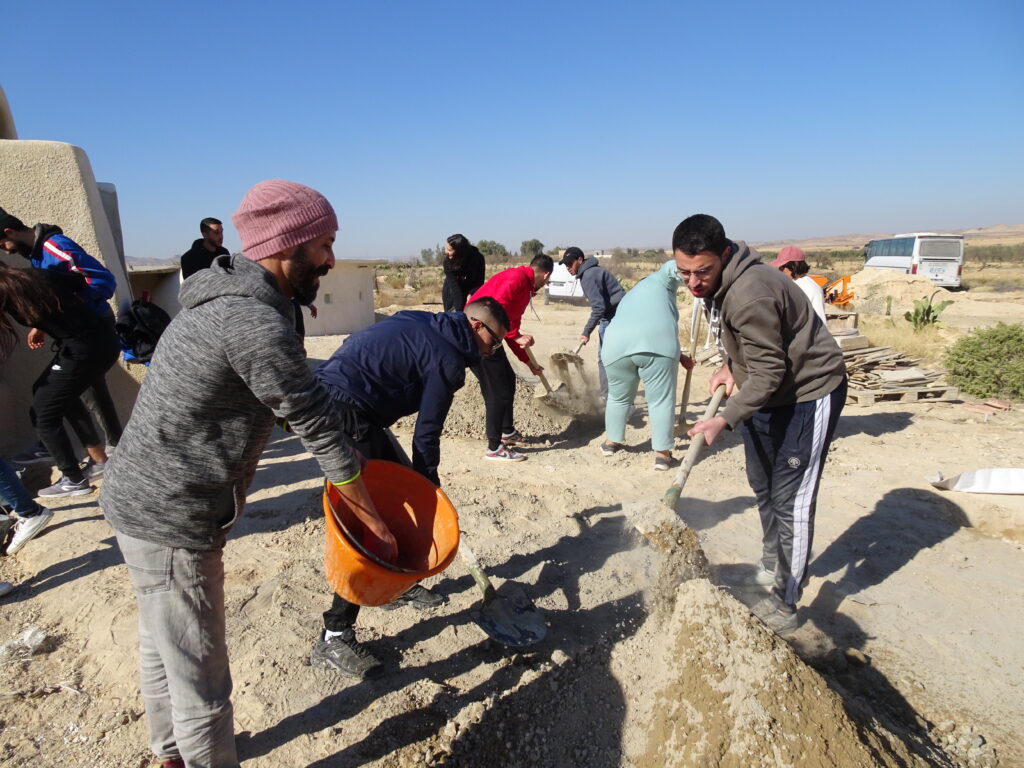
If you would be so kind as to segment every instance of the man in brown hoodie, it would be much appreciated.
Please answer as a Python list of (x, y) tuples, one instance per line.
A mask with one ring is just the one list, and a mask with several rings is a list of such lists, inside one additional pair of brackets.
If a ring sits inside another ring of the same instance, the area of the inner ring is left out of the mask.
[(765, 263), (745, 243), (729, 241), (719, 220), (699, 213), (684, 220), (674, 231), (672, 244), (678, 272), (693, 295), (703, 301), (726, 362), (710, 381), (712, 392), (723, 383), (729, 398), (720, 415), (698, 423), (688, 432), (691, 437), (703, 433), (709, 446), (725, 428), (732, 429), (742, 422), (748, 480), (757, 498), (763, 530), (763, 552), (760, 565), (749, 581), (773, 588), (771, 596), (753, 607), (754, 614), (780, 635), (798, 627), (796, 608), (805, 581), (813, 533), (817, 491), (828, 448), (846, 397), (847, 381), (842, 353), (795, 283)]

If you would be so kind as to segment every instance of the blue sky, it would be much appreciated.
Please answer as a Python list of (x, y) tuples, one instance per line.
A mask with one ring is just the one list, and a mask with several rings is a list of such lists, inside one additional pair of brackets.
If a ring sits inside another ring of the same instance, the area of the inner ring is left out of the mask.
[(341, 223), (337, 251), (341, 258), (398, 258), (415, 255), (455, 231), (517, 249), (524, 239), (589, 248), (667, 247), (675, 224), (693, 212), (717, 215), (733, 238), (757, 241), (839, 234), (945, 229), (1024, 223), (1024, 4), (1017, 0), (962, 2), (542, 2), (205, 2), (38, 2), (6, 6), (0, 76), (21, 138), (68, 141), (87, 150), (98, 180), (117, 184), (128, 257), (167, 257), (183, 252), (197, 235), (198, 219), (211, 214), (225, 220), (229, 249), (240, 245), (229, 219), (248, 187), (265, 178), (287, 178), (316, 187), (334, 203)]

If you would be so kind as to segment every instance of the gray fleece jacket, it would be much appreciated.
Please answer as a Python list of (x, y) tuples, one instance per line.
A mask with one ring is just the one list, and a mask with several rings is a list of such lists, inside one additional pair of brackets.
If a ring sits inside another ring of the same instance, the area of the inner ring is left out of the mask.
[(845, 364), (838, 346), (799, 288), (792, 279), (761, 261), (760, 256), (743, 242), (732, 243), (732, 254), (723, 271), (721, 284), (713, 296), (704, 301), (712, 313), (720, 313), (720, 335), (732, 373), (740, 389), (729, 398), (721, 414), (731, 428), (751, 417), (758, 410), (814, 400), (830, 393), (841, 383), (845, 375)]
[(591, 306), (591, 313), (581, 335), (589, 337), (602, 320), (612, 320), (615, 316), (617, 306), (626, 293), (614, 276), (607, 270), (599, 265), (596, 257), (589, 257), (583, 261), (576, 275)]
[(196, 273), (183, 284), (179, 298), (183, 308), (162, 335), (123, 436), (107, 467), (99, 503), (108, 521), (119, 532), (165, 546), (201, 550), (218, 549), (245, 505), (245, 496), (277, 416), (287, 419), (330, 481), (341, 484), (359, 475), (358, 461), (343, 436), (330, 396), (317, 384), (307, 364), (300, 337), (295, 333), (292, 303), (282, 295), (272, 274), (241, 256), (219, 256), (208, 269)]

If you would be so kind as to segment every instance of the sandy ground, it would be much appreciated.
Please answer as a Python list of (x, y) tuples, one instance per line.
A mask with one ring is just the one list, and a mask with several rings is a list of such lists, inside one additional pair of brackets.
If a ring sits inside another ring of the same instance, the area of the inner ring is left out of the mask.
[[(525, 386), (519, 400), (519, 426), (536, 440), (525, 463), (504, 466), (482, 461), (482, 406), (476, 381), (470, 376), (442, 445), (441, 481), (458, 508), (464, 534), (497, 584), (518, 582), (545, 613), (550, 633), (541, 644), (517, 652), (489, 641), (468, 615), (480, 596), (459, 560), (430, 584), (450, 601), (435, 611), (365, 609), (358, 632), (389, 664), (383, 678), (355, 683), (309, 666), (308, 655), (330, 595), (322, 574), (323, 525), (318, 468), (294, 436), (275, 433), (261, 463), (246, 512), (226, 547), (227, 624), (240, 755), (246, 768), (278, 766), (775, 766), (947, 765), (1024, 767), (1024, 552), (1024, 497), (961, 494), (931, 489), (927, 476), (993, 466), (1024, 466), (1024, 414), (1017, 410), (983, 419), (954, 401), (846, 407), (822, 481), (810, 581), (800, 611), (802, 626), (785, 643), (761, 628), (743, 607), (764, 594), (730, 586), (750, 570), (759, 552), (760, 525), (745, 476), (740, 435), (725, 434), (692, 473), (678, 510), (697, 534), (710, 563), (710, 579), (685, 582), (678, 593), (655, 589), (664, 556), (634, 531), (622, 505), (658, 501), (672, 478), (654, 470), (642, 400), (627, 435), (630, 449), (607, 459), (598, 452), (602, 422), (534, 409)], [(0, 761), (6, 766), (145, 766), (148, 755), (143, 705), (137, 690), (135, 608), (124, 565), (92, 495), (60, 504), (50, 527), (16, 556), (0, 559), (0, 578), (21, 586), (0, 603), (0, 642), (10, 643), (28, 627), (40, 628), (48, 638), (31, 658), (0, 663)], [(537, 335), (540, 357), (573, 347), (587, 309), (552, 304), (527, 313), (524, 329)], [(327, 357), (340, 339), (320, 337), (308, 344), (313, 359)], [(697, 369), (691, 413), (703, 402), (710, 369)], [(593, 374), (596, 347), (583, 351)], [(1010, 302), (1003, 313), (1020, 313), (1021, 303)]]

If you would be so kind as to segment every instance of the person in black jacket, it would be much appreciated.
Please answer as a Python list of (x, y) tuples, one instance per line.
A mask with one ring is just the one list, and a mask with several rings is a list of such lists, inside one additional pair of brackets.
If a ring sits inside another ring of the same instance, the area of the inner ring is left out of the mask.
[[(40, 497), (61, 497), (88, 494), (93, 490), (74, 453), (63, 423), (66, 418), (94, 462), (106, 462), (104, 446), (93, 421), (79, 397), (89, 388), (94, 386), (116, 362), (120, 349), (113, 326), (95, 313), (84, 300), (86, 282), (80, 273), (35, 268), (19, 269), (0, 264), (0, 333), (8, 346), (19, 337), (7, 316), (54, 339), (56, 343), (56, 355), (34, 384), (30, 416), (41, 441), (52, 456), (62, 476), (56, 484), (39, 492)], [(44, 343), (38, 336), (29, 338), (29, 348), (41, 349)]]
[[(412, 468), (439, 486), (440, 434), (456, 393), (465, 383), (466, 368), (499, 349), (510, 324), (506, 311), (493, 298), (485, 297), (466, 306), (464, 312), (434, 314), (420, 311), (403, 311), (349, 337), (343, 345), (316, 370), (316, 379), (333, 397), (345, 432), (356, 449), (366, 457), (408, 464), (408, 460), (386, 430), (399, 419), (418, 412), (412, 445)], [(352, 677), (362, 677), (379, 667), (379, 661), (363, 646), (355, 642), (354, 625), (360, 607), (335, 594), (331, 608), (324, 615), (325, 632), (315, 644), (310, 662), (319, 667), (333, 669)], [(441, 598), (419, 585), (415, 585), (395, 602), (425, 608), (441, 604)]]
[(186, 279), (199, 270), (209, 268), (214, 258), (220, 255), (228, 255), (229, 251), (222, 246), (224, 234), (222, 221), (212, 217), (206, 217), (200, 223), (200, 230), (202, 237), (194, 241), (190, 249), (181, 256), (180, 262), (182, 279)]
[(462, 234), (455, 234), (447, 237), (443, 265), (445, 277), (442, 289), (443, 308), (447, 312), (458, 312), (463, 310), (469, 297), (485, 282), (485, 265), (484, 258), (480, 251)]

